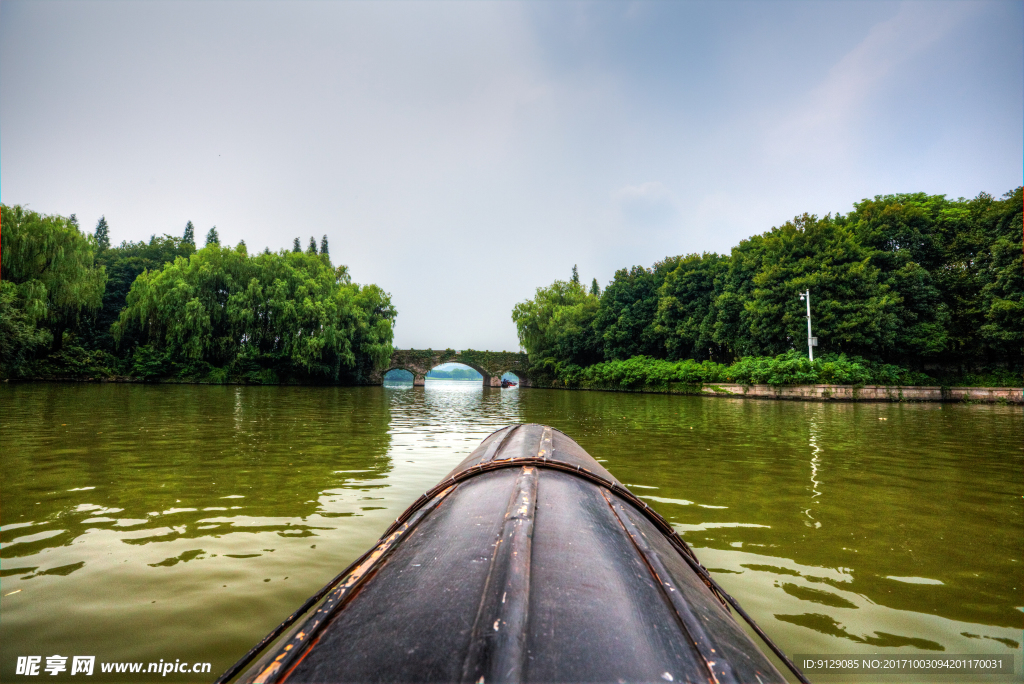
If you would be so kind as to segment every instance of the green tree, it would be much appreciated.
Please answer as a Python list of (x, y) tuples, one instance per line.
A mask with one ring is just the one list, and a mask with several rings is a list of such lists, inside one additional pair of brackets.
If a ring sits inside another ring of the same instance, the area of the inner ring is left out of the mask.
[(551, 286), (537, 289), (535, 297), (515, 306), (512, 317), (516, 324), (520, 343), (528, 353), (534, 372), (551, 376), (555, 374), (559, 363), (585, 365), (598, 362), (602, 359), (601, 340), (593, 324), (597, 314), (599, 302), (597, 297), (586, 293), (578, 282), (555, 281)]
[(110, 246), (109, 231), (109, 227), (105, 218), (105, 216), (101, 216), (97, 223), (94, 235), (99, 253), (109, 248)]
[(18, 286), (9, 280), (2, 280), (0, 284), (0, 376), (16, 375), (18, 370), (40, 350), (48, 347), (52, 339), (48, 330), (37, 325), (40, 309), (33, 310), (32, 301), (26, 301)]
[(932, 274), (941, 266), (941, 242), (935, 220), (948, 203), (943, 196), (931, 196), (918, 193), (877, 197), (855, 204), (855, 210), (845, 218), (837, 217), (838, 222), (850, 224), (858, 243), (869, 250), (872, 265), (879, 269), (879, 277), (900, 300), (896, 313), (900, 322), (891, 356), (902, 357), (904, 361), (936, 359), (948, 346), (949, 309)]
[(665, 341), (660, 330), (654, 325), (659, 303), (659, 290), (665, 278), (678, 264), (679, 258), (675, 256), (656, 263), (651, 270), (636, 265), (631, 270), (621, 269), (616, 272), (612, 282), (606, 287), (600, 298), (600, 307), (595, 324), (602, 336), (605, 359), (624, 359), (641, 355), (664, 359), (666, 354)]
[[(126, 304), (127, 295), (136, 277), (148, 270), (157, 270), (180, 257), (187, 257), (195, 252), (195, 245), (183, 239), (165, 235), (161, 237), (152, 237), (149, 241), (123, 242), (118, 246), (104, 251), (97, 256), (97, 263), (105, 268), (107, 279), (101, 307), (94, 320), (87, 321), (83, 331), (83, 338), (89, 346), (116, 353), (116, 346), (109, 330)], [(136, 340), (132, 337), (127, 346), (132, 347)]]
[(7, 311), (19, 311), (8, 330), (13, 336), (6, 344), (20, 348), (26, 340), (41, 340), (40, 336), (28, 328), (40, 325), (46, 327), (54, 351), (60, 350), (64, 342), (64, 333), (77, 327), (83, 315), (99, 308), (106, 279), (105, 269), (95, 264), (96, 242), (94, 236), (83, 235), (75, 224), (63, 217), (43, 215), (17, 206), (0, 205), (0, 225), (4, 226), (0, 240), (0, 268), (6, 283), (4, 294)]
[(328, 239), (326, 234), (324, 234), (321, 241), (320, 246), (320, 254), (325, 257), (329, 257), (328, 244)]
[(596, 297), (599, 297), (601, 293), (596, 276), (592, 281), (590, 289), (590, 294)]
[(306, 253), (310, 255), (317, 255), (317, 245), (314, 237), (311, 236), (309, 242)]
[(740, 339), (744, 354), (776, 355), (801, 345), (806, 338), (806, 309), (798, 294), (808, 289), (812, 290), (812, 312), (815, 334), (821, 340), (822, 350), (878, 358), (893, 354), (896, 348), (902, 299), (887, 282), (882, 271), (871, 263), (872, 250), (861, 245), (850, 228), (828, 216), (822, 219), (806, 214), (749, 241), (760, 267), (753, 275), (752, 287), (742, 305)]
[(159, 271), (146, 271), (134, 282), (125, 307), (112, 331), (120, 340), (133, 331), (141, 335), (141, 342), (162, 353), (169, 363), (185, 368), (252, 366), (336, 381), (361, 379), (390, 359), (395, 312), (388, 295), (373, 285), (361, 286), (351, 283), (344, 268), (333, 269), (318, 257), (302, 253), (262, 254), (253, 257), (212, 244), (187, 259), (179, 258)]
[(580, 285), (580, 280), (577, 265), (574, 264), (572, 270), (572, 274), (570, 282), (575, 285)]
[(999, 363), (1021, 358), (1024, 341), (1024, 226), (1021, 221), (1024, 210), (1024, 195), (1021, 187), (1005, 195), (1001, 202), (993, 203), (992, 210), (986, 213), (985, 229), (990, 239), (985, 255), (986, 275), (980, 294), (984, 322), (979, 329), (986, 361)]
[[(857, 203), (850, 214), (820, 217), (806, 214), (739, 243), (728, 256), (708, 254), (666, 259), (650, 268), (621, 269), (602, 293), (594, 280), (587, 300), (576, 297), (577, 271), (571, 281), (539, 289), (536, 298), (517, 305), (512, 315), (536, 371), (566, 382), (605, 382), (578, 369), (603, 359), (605, 368), (658, 383), (668, 380), (660, 359), (736, 361), (758, 377), (791, 378), (805, 372), (793, 359), (805, 353), (806, 310), (798, 295), (810, 288), (815, 335), (820, 339), (821, 377), (872, 377), (885, 382), (919, 378), (925, 364), (963, 375), (978, 366), (992, 377), (1006, 377), (1007, 367), (1020, 368), (1024, 347), (1024, 198), (1020, 187), (997, 200), (983, 192), (971, 201), (921, 193), (879, 196)], [(600, 354), (593, 354), (592, 339), (599, 340)]]
[(293, 244), (292, 253), (300, 253), (302, 252), (300, 240), (297, 236), (294, 240)]
[(219, 236), (215, 226), (213, 226), (208, 233), (205, 240), (205, 246), (216, 245), (220, 245)]
[(1015, 315), (1024, 296), (1019, 265), (1021, 238), (1020, 222), (1021, 206), (1021, 189), (1017, 188), (999, 201), (984, 193), (973, 199), (952, 201), (940, 214), (937, 223), (943, 256), (943, 268), (936, 270), (936, 280), (950, 310), (949, 343), (948, 347), (949, 361), (962, 364), (1020, 363), (1022, 353), (1021, 318)]
[(712, 358), (719, 360), (728, 355), (714, 338), (718, 310), (715, 303), (722, 290), (724, 278), (728, 270), (728, 258), (717, 254), (705, 253), (701, 255), (692, 254), (680, 259), (676, 268), (667, 274), (658, 293), (659, 299), (654, 325), (658, 336), (664, 340), (667, 357), (672, 360), (691, 358), (698, 360)]
[[(994, 295), (998, 311), (1021, 294), (1014, 284), (1014, 268), (1004, 272), (1008, 254), (1016, 253), (1007, 247), (1020, 242), (1020, 231), (1013, 228), (1014, 217), (1020, 215), (1019, 188), (997, 201), (985, 192), (970, 200), (950, 200), (940, 195), (930, 196), (922, 193), (880, 196), (856, 204), (847, 220), (853, 223), (860, 243), (872, 249), (872, 263), (880, 268), (884, 280), (901, 298), (896, 359), (904, 363), (927, 361), (961, 364), (1004, 362), (1012, 357), (1003, 342), (1013, 335), (1013, 314), (1004, 319), (992, 309)], [(1001, 289), (1007, 297), (993, 294)]]
[(561, 307), (553, 315), (550, 337), (554, 357), (567, 364), (585, 366), (600, 362), (604, 359), (602, 337), (595, 324), (599, 310), (600, 302), (598, 298), (588, 293), (583, 297), (576, 296), (577, 301), (572, 305)]
[(188, 244), (195, 247), (195, 231), (193, 223), (189, 220), (186, 225), (183, 236), (182, 241), (184, 244)]

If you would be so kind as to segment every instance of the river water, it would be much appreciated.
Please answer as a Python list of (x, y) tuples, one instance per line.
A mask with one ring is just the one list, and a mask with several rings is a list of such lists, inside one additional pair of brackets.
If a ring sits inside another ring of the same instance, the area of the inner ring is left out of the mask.
[[(2, 495), (0, 574), (0, 680), (40, 680), (14, 674), (18, 656), (94, 655), (98, 666), (89, 681), (211, 681), (325, 582), (374, 543), (391, 521), (497, 428), (513, 422), (546, 423), (564, 431), (671, 522), (721, 583), (789, 654), (1014, 654), (1015, 675), (986, 675), (977, 681), (1020, 681), (1024, 638), (1024, 411), (1021, 407), (984, 405), (810, 403), (595, 392), (483, 388), (475, 383), (429, 380), (427, 386), (338, 388), (82, 384), (0, 385), (0, 479)], [(210, 675), (106, 675), (98, 663), (177, 661), (212, 663)], [(904, 676), (887, 681), (929, 681), (937, 678)], [(69, 670), (45, 680), (73, 679)]]

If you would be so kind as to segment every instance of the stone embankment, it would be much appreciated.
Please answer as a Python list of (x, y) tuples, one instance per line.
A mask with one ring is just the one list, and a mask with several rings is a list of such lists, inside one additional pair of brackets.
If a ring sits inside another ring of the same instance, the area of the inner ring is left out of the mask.
[(869, 385), (863, 386), (841, 385), (818, 385), (784, 386), (725, 384), (708, 384), (701, 387), (701, 394), (707, 396), (729, 396), (792, 400), (827, 401), (953, 402), (1006, 403), (1024, 404), (1024, 391), (1020, 388), (986, 387), (950, 387), (926, 386), (900, 387)]

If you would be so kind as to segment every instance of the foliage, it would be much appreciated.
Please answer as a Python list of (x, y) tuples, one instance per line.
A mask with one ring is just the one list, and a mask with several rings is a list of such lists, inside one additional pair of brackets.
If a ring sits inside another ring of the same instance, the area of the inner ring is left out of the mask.
[(624, 359), (639, 355), (665, 357), (665, 340), (660, 330), (654, 324), (660, 301), (660, 288), (666, 277), (678, 264), (678, 258), (670, 258), (658, 263), (650, 270), (636, 265), (630, 270), (622, 269), (616, 272), (614, 278), (601, 295), (598, 313), (594, 323), (602, 341), (604, 359)]
[(97, 223), (94, 235), (99, 252), (110, 248), (109, 227), (107, 222), (105, 216), (101, 216)]
[(351, 283), (347, 267), (332, 265), (326, 252), (326, 235), (318, 255), (311, 239), (312, 254), (262, 254), (250, 258), (243, 239), (232, 249), (220, 246), (215, 226), (207, 235), (207, 247), (196, 252), (193, 222), (187, 223), (182, 239), (166, 235), (110, 248), (109, 223), (102, 217), (93, 235), (82, 234), (74, 217), (44, 216), (19, 206), (0, 205), (3, 228), (0, 291), (0, 377), (41, 378), (101, 378), (124, 377), (212, 382), (361, 382), (390, 360), (395, 311), (387, 294), (374, 285), (362, 286)]
[(746, 357), (732, 364), (725, 369), (720, 379), (743, 384), (766, 384), (776, 386), (795, 384), (815, 384), (819, 378), (813, 363), (806, 356), (792, 350), (787, 353), (772, 357)]
[(829, 217), (821, 220), (805, 214), (769, 232), (742, 242), (733, 252), (733, 266), (723, 288), (723, 294), (742, 299), (742, 308), (722, 312), (720, 320), (739, 316), (726, 325), (731, 335), (717, 335), (718, 343), (731, 348), (735, 355), (777, 355), (806, 339), (806, 312), (798, 293), (811, 289), (815, 335), (827, 343), (830, 351), (882, 356), (890, 354), (896, 349), (896, 334), (899, 326), (898, 307), (900, 300), (870, 258), (870, 251), (860, 244), (847, 226)]
[(99, 308), (106, 279), (104, 267), (95, 265), (96, 240), (94, 236), (83, 235), (75, 222), (63, 217), (43, 215), (17, 206), (0, 205), (0, 218), (3, 228), (0, 246), (0, 272), (4, 280), (1, 309), (4, 321), (0, 326), (0, 349), (11, 350), (0, 359), (3, 373), (12, 373), (29, 355), (40, 348), (45, 340), (51, 344), (53, 351), (59, 351), (63, 345), (65, 332), (77, 326), (84, 316)]
[(1018, 370), (999, 366), (983, 366), (974, 367), (970, 370), (958, 369), (951, 369), (931, 372), (935, 379), (931, 384), (946, 387), (1021, 387), (1021, 375)]
[(597, 314), (599, 302), (597, 297), (584, 291), (578, 282), (555, 281), (550, 287), (537, 289), (535, 298), (515, 305), (512, 317), (516, 325), (521, 344), (530, 351), (532, 365), (536, 372), (550, 372), (560, 359), (570, 363), (587, 364), (601, 360), (601, 341), (593, 322)]
[(472, 368), (453, 368), (448, 370), (440, 369), (433, 369), (428, 372), (426, 377), (441, 379), (468, 380), (482, 380), (482, 375)]
[(73, 338), (58, 351), (29, 361), (20, 369), (19, 376), (40, 379), (90, 379), (111, 377), (119, 374), (122, 364), (120, 359), (105, 350), (84, 348)]
[(385, 383), (413, 383), (415, 378), (414, 374), (410, 371), (405, 369), (390, 369), (384, 376)]
[[(734, 373), (745, 382), (791, 383), (808, 381), (812, 375), (837, 384), (933, 382), (921, 372), (969, 378), (973, 368), (987, 368), (999, 378), (1015, 377), (1019, 386), (1024, 345), (1024, 255), (1021, 187), (997, 200), (984, 193), (971, 200), (916, 194), (885, 195), (861, 201), (848, 215), (801, 216), (739, 243), (729, 255), (707, 254), (668, 258), (649, 268), (620, 269), (602, 293), (595, 280), (588, 295), (572, 281), (557, 281), (513, 309), (520, 343), (529, 353), (533, 376), (540, 382), (622, 382), (620, 376), (666, 383), (678, 370), (653, 370), (653, 360), (733, 363)], [(798, 294), (810, 289), (813, 331), (820, 344), (813, 369), (803, 358), (807, 333), (806, 309)], [(637, 367), (604, 366), (591, 378), (580, 368), (637, 358), (648, 359)]]
[(1021, 342), (1024, 337), (1024, 227), (1021, 222), (1024, 211), (1024, 195), (1019, 187), (1002, 206), (997, 205), (987, 213), (987, 231), (993, 239), (986, 254), (986, 277), (981, 289), (981, 314), (985, 317), (979, 331), (988, 356), (998, 359), (1021, 355)]
[(559, 366), (554, 384), (558, 386), (618, 390), (654, 389), (663, 391), (673, 389), (695, 389), (710, 383), (766, 384), (774, 386), (813, 384), (863, 385), (867, 384), (900, 385), (937, 384), (926, 375), (888, 364), (876, 364), (861, 358), (838, 354), (815, 359), (813, 363), (805, 356), (792, 350), (774, 357), (747, 357), (727, 366), (708, 360), (700, 362), (690, 359), (675, 361), (640, 356), (624, 360), (615, 360), (584, 367), (568, 364)]
[(49, 347), (53, 337), (46, 328), (38, 327), (32, 309), (20, 294), (19, 289), (12, 281), (0, 281), (0, 374), (17, 374), (27, 361), (31, 360), (38, 350)]
[[(185, 239), (165, 235), (161, 237), (152, 236), (148, 242), (123, 242), (118, 246), (102, 251), (96, 261), (106, 269), (107, 281), (101, 308), (94, 320), (88, 320), (80, 331), (82, 339), (87, 346), (104, 349), (112, 353), (116, 352), (116, 345), (110, 333), (111, 326), (117, 319), (126, 302), (127, 295), (135, 279), (143, 272), (157, 270), (180, 257), (187, 257), (195, 252), (194, 244)], [(134, 337), (122, 342), (126, 349), (134, 346), (139, 340)]]
[(711, 361), (699, 363), (693, 360), (675, 361), (639, 356), (623, 360), (615, 360), (584, 367), (569, 364), (558, 367), (557, 380), (566, 387), (575, 387), (601, 389), (654, 389), (667, 390), (674, 383), (690, 386), (698, 386), (705, 382), (719, 381), (721, 365)]
[[(345, 267), (334, 268), (318, 256), (297, 252), (249, 256), (243, 252), (211, 244), (186, 259), (180, 257), (160, 270), (143, 272), (133, 283), (126, 306), (111, 330), (116, 340), (136, 332), (145, 343), (137, 351), (136, 371), (143, 373), (160, 364), (178, 364), (185, 375), (194, 375), (197, 363), (251, 374), (265, 370), (333, 381), (362, 379), (389, 360), (395, 311), (387, 294), (374, 285), (362, 286), (351, 283)], [(164, 354), (162, 360), (154, 361), (154, 353)]]
[(728, 259), (719, 255), (705, 253), (701, 255), (689, 255), (679, 260), (677, 266), (667, 274), (660, 289), (657, 313), (653, 324), (660, 339), (664, 339), (665, 351), (668, 359), (696, 359), (719, 358), (723, 355), (720, 345), (713, 339), (717, 311), (715, 307), (716, 289), (721, 287), (721, 281), (728, 268)]

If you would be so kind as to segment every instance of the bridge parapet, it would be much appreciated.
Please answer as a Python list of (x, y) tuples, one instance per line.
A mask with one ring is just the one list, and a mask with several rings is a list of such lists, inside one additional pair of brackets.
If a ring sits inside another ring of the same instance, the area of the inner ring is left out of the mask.
[(462, 363), (482, 374), (484, 386), (500, 387), (501, 374), (508, 372), (514, 373), (520, 379), (520, 386), (527, 387), (531, 386), (527, 373), (529, 366), (527, 353), (518, 352), (497, 352), (470, 350), (403, 350), (395, 349), (388, 367), (375, 374), (371, 381), (382, 385), (385, 373), (397, 369), (406, 370), (414, 374), (414, 385), (424, 385), (427, 372), (439, 365), (450, 362)]

